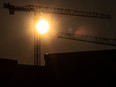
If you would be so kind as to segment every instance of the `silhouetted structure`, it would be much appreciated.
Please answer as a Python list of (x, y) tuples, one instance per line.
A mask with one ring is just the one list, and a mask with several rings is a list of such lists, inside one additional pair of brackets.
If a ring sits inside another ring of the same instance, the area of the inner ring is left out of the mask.
[(17, 61), (15, 60), (4, 59), (0, 59), (0, 84), (4, 86), (16, 86), (14, 87), (21, 86), (52, 86), (56, 87), (56, 86), (60, 87), (65, 86), (74, 86), (76, 85), (78, 87), (86, 86), (91, 87), (112, 87), (116, 86), (115, 84), (115, 80), (116, 74), (115, 76), (116, 70), (115, 72), (116, 68), (116, 50), (103, 50), (99, 51), (93, 51), (81, 52), (63, 53), (49, 54), (45, 55), (45, 58), (46, 66), (37, 66), (27, 65), (17, 64)]
[[(41, 67), (43, 66), (39, 67), (30, 65), (17, 64), (17, 61), (16, 60), (6, 59), (0, 59), (0, 83), (1, 87), (3, 84), (3, 87), (8, 86), (12, 87), (12, 86), (16, 87), (27, 86), (33, 86), (31, 87), (39, 85), (40, 86), (46, 86), (47, 84), (48, 78), (47, 75), (48, 77), (46, 70), (47, 70), (46, 67)], [(44, 84), (45, 82), (46, 84)]]
[(81, 86), (96, 87), (111, 87), (111, 86), (114, 82), (113, 83), (113, 78), (115, 78), (116, 76), (114, 72), (115, 72), (116, 68), (116, 50), (102, 50), (100, 51), (93, 51), (81, 52), (63, 53), (49, 54), (45, 55), (46, 66), (51, 74), (50, 74), (54, 80), (55, 78), (56, 80), (56, 84), (58, 81), (58, 84), (62, 85), (75, 85), (79, 87)]

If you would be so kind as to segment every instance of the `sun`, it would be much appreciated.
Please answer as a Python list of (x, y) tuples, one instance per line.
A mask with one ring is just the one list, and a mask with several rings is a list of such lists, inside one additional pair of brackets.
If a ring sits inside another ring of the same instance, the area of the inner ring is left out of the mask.
[(42, 19), (38, 21), (36, 25), (36, 28), (39, 33), (43, 34), (47, 32), (49, 28), (49, 24), (47, 20), (43, 19)]

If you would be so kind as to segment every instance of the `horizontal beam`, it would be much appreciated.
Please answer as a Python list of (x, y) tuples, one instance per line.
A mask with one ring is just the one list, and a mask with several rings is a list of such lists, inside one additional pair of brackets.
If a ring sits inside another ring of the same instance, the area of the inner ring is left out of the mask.
[(74, 10), (70, 9), (57, 8), (49, 7), (40, 6), (32, 5), (28, 5), (20, 7), (18, 6), (10, 5), (10, 3), (4, 3), (4, 8), (10, 9), (9, 10), (10, 14), (14, 14), (16, 10), (17, 11), (24, 11), (31, 12), (29, 11), (38, 12), (48, 13), (55, 14), (67, 15), (76, 16), (89, 17), (96, 18), (100, 18), (109, 19), (112, 17), (108, 14), (104, 14), (96, 12), (81, 11)]
[(116, 46), (116, 39), (109, 38), (105, 38), (93, 36), (86, 35), (76, 34), (71, 34), (67, 33), (59, 32), (57, 36), (58, 38), (62, 38), (67, 39), (80, 41), (93, 43), (105, 45)]

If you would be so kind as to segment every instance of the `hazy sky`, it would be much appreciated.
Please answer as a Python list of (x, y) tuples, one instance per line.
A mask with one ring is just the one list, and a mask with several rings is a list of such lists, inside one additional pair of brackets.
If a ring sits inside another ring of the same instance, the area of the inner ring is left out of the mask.
[(57, 32), (61, 32), (59, 31), (73, 33), (78, 32), (84, 34), (97, 36), (101, 37), (116, 38), (116, 25), (115, 27), (116, 19), (116, 12), (115, 10), (116, 6), (116, 1), (114, 0), (1, 0), (0, 3), (0, 51), (0, 57), (5, 58), (17, 59), (19, 63), (28, 64), (33, 64), (33, 48), (34, 44), (33, 43), (34, 39), (33, 41), (34, 32), (33, 34), (34, 23), (34, 19), (33, 12), (16, 12), (15, 15), (9, 15), (9, 14), (8, 10), (3, 8), (3, 3), (5, 2), (9, 2), (12, 4), (20, 6), (29, 5), (33, 4), (38, 5), (54, 7), (61, 8), (68, 8), (77, 10), (90, 11), (105, 13), (111, 14), (112, 18), (108, 20), (106, 19), (87, 18), (79, 17), (67, 16), (63, 15), (45, 14), (44, 15), (48, 20), (50, 24), (50, 30), (48, 34), (44, 36), (42, 36), (42, 53), (50, 53), (69, 52), (94, 50), (111, 49), (115, 49), (116, 47), (100, 45), (95, 44), (69, 40), (61, 39), (57, 38)]

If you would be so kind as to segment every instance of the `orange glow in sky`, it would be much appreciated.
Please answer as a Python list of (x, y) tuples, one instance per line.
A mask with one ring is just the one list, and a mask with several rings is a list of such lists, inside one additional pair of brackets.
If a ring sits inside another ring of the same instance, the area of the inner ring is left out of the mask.
[(44, 34), (44, 33), (48, 32), (49, 28), (49, 24), (47, 20), (43, 19), (42, 19), (38, 21), (36, 25), (35, 25), (37, 30), (40, 34)]

